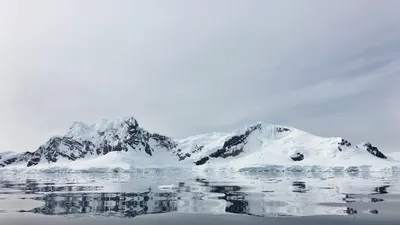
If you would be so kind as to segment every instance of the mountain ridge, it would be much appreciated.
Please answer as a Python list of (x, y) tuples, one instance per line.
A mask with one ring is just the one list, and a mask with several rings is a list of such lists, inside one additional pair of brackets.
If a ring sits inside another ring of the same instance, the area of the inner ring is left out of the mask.
[[(155, 167), (165, 165), (187, 165), (201, 167), (205, 167), (210, 164), (216, 166), (223, 165), (227, 167), (235, 165), (241, 167), (281, 164), (312, 164), (314, 160), (324, 159), (329, 164), (329, 160), (334, 161), (346, 160), (350, 157), (364, 157), (368, 163), (376, 163), (373, 158), (389, 162), (387, 156), (369, 142), (355, 145), (344, 139), (339, 137), (323, 138), (291, 127), (268, 124), (260, 121), (256, 122), (230, 133), (223, 133), (215, 132), (193, 136), (183, 139), (175, 139), (156, 133), (152, 133), (139, 126), (138, 121), (133, 117), (126, 117), (115, 120), (102, 120), (90, 125), (80, 122), (74, 122), (64, 136), (56, 136), (52, 137), (35, 151), (5, 155), (0, 158), (0, 167), (11, 167), (17, 165), (21, 167), (33, 167), (46, 164), (56, 166), (60, 161), (73, 162), (85, 159), (115, 157), (114, 160), (126, 163), (126, 167), (135, 168), (143, 161), (150, 160)], [(109, 162), (104, 162), (106, 168)]]

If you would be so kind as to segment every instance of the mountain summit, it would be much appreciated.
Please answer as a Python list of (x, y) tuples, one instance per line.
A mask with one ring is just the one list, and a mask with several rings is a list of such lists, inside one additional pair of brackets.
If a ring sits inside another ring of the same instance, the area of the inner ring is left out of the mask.
[(47, 168), (56, 167), (78, 168), (115, 167), (126, 169), (149, 167), (155, 168), (188, 166), (203, 168), (230, 168), (269, 167), (278, 165), (311, 166), (318, 165), (334, 167), (339, 166), (350, 167), (356, 165), (364, 166), (369, 165), (373, 166), (377, 164), (386, 165), (393, 163), (376, 147), (368, 142), (358, 145), (354, 145), (345, 139), (337, 137), (329, 138), (324, 138), (290, 127), (267, 124), (262, 122), (256, 123), (231, 133), (220, 133), (216, 132), (175, 140), (163, 135), (152, 133), (140, 127), (138, 121), (131, 116), (116, 120), (103, 120), (91, 125), (80, 122), (73, 123), (68, 132), (63, 136), (56, 136), (51, 138), (34, 152), (17, 153), (0, 155), (0, 167), (10, 168), (17, 167)]

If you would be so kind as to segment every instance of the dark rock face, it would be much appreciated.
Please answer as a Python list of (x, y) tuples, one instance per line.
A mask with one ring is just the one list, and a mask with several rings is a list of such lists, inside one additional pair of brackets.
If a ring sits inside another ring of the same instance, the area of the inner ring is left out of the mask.
[(342, 146), (346, 146), (350, 147), (351, 145), (351, 143), (344, 139), (341, 139), (341, 142), (337, 143)]
[[(73, 161), (79, 158), (82, 158), (89, 152), (85, 150), (89, 148), (84, 145), (84, 144), (73, 139), (69, 137), (53, 137), (44, 145), (39, 147), (38, 151), (33, 152), (31, 157), (28, 159), (27, 164), (28, 167), (38, 164), (43, 156), (49, 162), (57, 162), (60, 157)], [(84, 142), (87, 144), (91, 144), (92, 143)], [(93, 149), (88, 149), (91, 150)]]
[(257, 130), (261, 130), (261, 126), (262, 125), (258, 124), (256, 125), (251, 127), (246, 130), (244, 134), (236, 135), (232, 137), (226, 141), (225, 142), (222, 148), (211, 154), (210, 153), (210, 157), (215, 158), (223, 158), (232, 157), (236, 156), (240, 154), (244, 151), (244, 147), (247, 143), (247, 139), (253, 132)]
[(304, 160), (304, 155), (298, 152), (298, 153), (295, 154), (291, 156), (291, 159), (294, 161), (300, 161)]
[(363, 145), (365, 148), (366, 146), (366, 150), (371, 154), (379, 158), (386, 159), (388, 158), (383, 154), (383, 153), (379, 151), (377, 147), (372, 146), (369, 142), (368, 142)]
[[(247, 129), (246, 130), (243, 134), (240, 134), (233, 136), (224, 142), (223, 147), (212, 153), (208, 156), (204, 157), (194, 163), (198, 166), (202, 165), (209, 161), (211, 157), (212, 158), (221, 158), (234, 157), (239, 155), (244, 152), (244, 148), (248, 141), (248, 138), (254, 131), (262, 129), (261, 124), (257, 124)], [(194, 153), (200, 151), (205, 147), (203, 146), (195, 146), (194, 150), (192, 152)]]
[(4, 166), (9, 165), (15, 163), (25, 162), (34, 154), (30, 152), (26, 152), (20, 155), (16, 156), (15, 156), (11, 158), (9, 158), (3, 161)]
[(182, 153), (180, 150), (177, 154), (176, 152), (177, 157), (178, 155), (179, 161), (185, 160), (185, 159), (190, 157), (191, 155), (188, 153)]
[(120, 123), (117, 127), (108, 128), (103, 131), (98, 131), (97, 145), (88, 140), (82, 140), (73, 136), (52, 137), (46, 144), (40, 146), (35, 152), (28, 152), (3, 160), (0, 165), (4, 166), (16, 163), (24, 162), (29, 167), (36, 165), (43, 160), (47, 162), (57, 162), (61, 157), (73, 161), (80, 158), (83, 158), (87, 155), (104, 155), (113, 151), (123, 151), (127, 152), (130, 148), (134, 151), (144, 151), (150, 156), (152, 156), (156, 148), (161, 148), (165, 151), (169, 151), (177, 156), (181, 160), (188, 158), (191, 155), (187, 153), (180, 153), (177, 148), (177, 144), (168, 137), (154, 133), (150, 133), (145, 130), (140, 128), (136, 120), (131, 117)]
[(338, 143), (339, 147), (338, 145), (338, 150), (340, 151), (344, 151), (343, 150), (341, 146), (345, 146), (350, 147), (352, 144), (346, 140), (345, 139), (341, 139), (340, 143), (339, 141)]
[(209, 159), (209, 157), (205, 157), (199, 160), (195, 163), (197, 166), (205, 164)]
[(284, 132), (290, 131), (290, 129), (289, 128), (279, 127), (275, 129), (277, 130), (276, 131), (281, 133)]
[(4, 164), (7, 165), (18, 162), (18, 157), (12, 157), (14, 158), (10, 158), (4, 161)]
[(177, 147), (177, 144), (174, 142), (169, 138), (165, 136), (163, 136), (159, 134), (154, 133), (150, 135), (151, 138), (155, 140), (158, 144), (158, 146), (163, 147), (167, 149), (172, 149)]
[(196, 145), (192, 151), (192, 153), (196, 153), (201, 151), (204, 147), (205, 146), (200, 146)]

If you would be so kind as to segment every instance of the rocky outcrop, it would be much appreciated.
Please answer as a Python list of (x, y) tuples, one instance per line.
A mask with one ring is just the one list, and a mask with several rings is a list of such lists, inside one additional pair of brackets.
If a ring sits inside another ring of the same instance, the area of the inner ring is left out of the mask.
[(351, 145), (351, 143), (344, 139), (341, 139), (341, 140), (338, 144), (342, 146), (345, 146), (350, 147)]
[[(83, 158), (89, 152), (93, 150), (89, 148), (94, 146), (92, 143), (88, 142), (81, 143), (69, 137), (53, 137), (44, 145), (40, 146), (38, 150), (34, 152), (27, 162), (28, 167), (36, 165), (44, 158), (47, 162), (57, 162), (59, 158), (65, 158), (73, 161), (79, 158)], [(87, 144), (88, 146), (84, 145)]]
[(194, 149), (192, 151), (193, 155), (195, 153), (197, 153), (203, 150), (204, 148), (204, 146), (201, 146), (195, 145)]
[(209, 159), (209, 157), (205, 157), (203, 158), (202, 158), (199, 160), (194, 163), (197, 165), (197, 166), (205, 164)]
[(227, 140), (224, 144), (222, 148), (211, 154), (210, 153), (210, 157), (215, 158), (223, 158), (232, 157), (236, 156), (240, 154), (244, 151), (244, 147), (247, 143), (247, 139), (253, 132), (257, 130), (261, 130), (261, 126), (262, 125), (258, 124), (249, 128), (242, 134), (235, 135)]
[(276, 131), (280, 133), (290, 131), (292, 131), (288, 128), (282, 127), (278, 127), (277, 126)]
[(379, 151), (377, 147), (373, 146), (372, 145), (371, 143), (367, 142), (363, 144), (363, 148), (364, 146), (368, 152), (373, 155), (379, 158), (386, 159), (388, 158), (383, 154), (383, 153)]
[(304, 159), (304, 155), (298, 152), (297, 153), (292, 155), (291, 158), (293, 161), (302, 161)]
[(12, 164), (14, 164), (26, 162), (32, 157), (33, 153), (29, 152), (26, 152), (18, 155), (14, 155), (11, 157), (4, 157), (2, 164), (5, 166)]
[(341, 139), (340, 143), (339, 141), (338, 144), (339, 146), (337, 147), (339, 151), (343, 151), (343, 148), (341, 147), (348, 147), (352, 146), (352, 144), (346, 140), (345, 139)]

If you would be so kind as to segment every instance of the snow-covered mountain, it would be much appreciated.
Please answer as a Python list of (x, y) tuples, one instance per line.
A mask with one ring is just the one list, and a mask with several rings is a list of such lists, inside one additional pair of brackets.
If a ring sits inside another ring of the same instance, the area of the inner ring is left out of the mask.
[(291, 127), (272, 125), (261, 122), (256, 123), (231, 133), (211, 133), (175, 140), (163, 135), (149, 132), (142, 128), (132, 116), (116, 120), (104, 120), (92, 125), (87, 125), (81, 122), (75, 122), (64, 136), (56, 136), (33, 152), (1, 154), (0, 167), (11, 168), (26, 168), (45, 169), (64, 168), (78, 170), (119, 168), (125, 170), (141, 168), (187, 167), (203, 169), (214, 169), (231, 168), (235, 169), (252, 168), (267, 168), (279, 169), (290, 167), (295, 169), (301, 167), (337, 168), (373, 167), (394, 167), (400, 164), (399, 162), (387, 158), (378, 148), (367, 142), (355, 145), (342, 138), (323, 138)]
[(10, 155), (16, 153), (11, 151), (10, 151), (6, 151), (4, 152), (0, 152), (0, 159), (4, 156)]
[(40, 163), (56, 163), (64, 160), (73, 161), (84, 158), (91, 158), (95, 156), (105, 155), (111, 152), (143, 152), (150, 157), (156, 152), (166, 153), (167, 152), (172, 155), (176, 155), (179, 160), (185, 158), (179, 153), (175, 142), (169, 138), (155, 133), (150, 133), (139, 126), (136, 120), (132, 117), (122, 119), (109, 121), (104, 120), (89, 126), (81, 122), (75, 122), (64, 136), (57, 136), (53, 137), (46, 143), (33, 152), (27, 152), (20, 154), (7, 155), (0, 160), (0, 166), (4, 167), (10, 165), (21, 164), (29, 167), (34, 166)]

